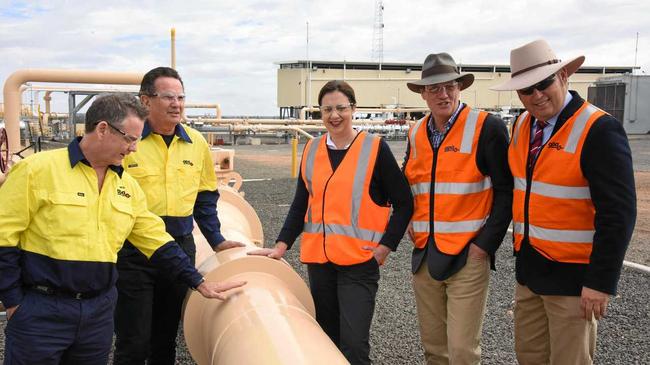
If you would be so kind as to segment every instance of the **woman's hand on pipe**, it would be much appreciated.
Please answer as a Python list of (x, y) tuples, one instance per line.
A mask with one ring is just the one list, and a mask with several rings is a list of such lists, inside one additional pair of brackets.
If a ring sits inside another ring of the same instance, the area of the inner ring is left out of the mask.
[(240, 247), (245, 247), (245, 244), (237, 241), (225, 240), (214, 247), (214, 251), (216, 252), (220, 252), (231, 248)]
[(275, 259), (279, 259), (283, 257), (289, 246), (284, 242), (278, 241), (273, 248), (265, 248), (252, 251), (248, 252), (248, 255), (255, 255), (266, 256)]

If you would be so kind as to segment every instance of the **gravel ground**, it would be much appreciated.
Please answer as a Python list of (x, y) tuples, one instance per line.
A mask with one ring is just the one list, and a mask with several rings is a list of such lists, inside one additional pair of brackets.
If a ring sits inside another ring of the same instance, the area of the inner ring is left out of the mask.
[[(404, 240), (382, 268), (376, 310), (371, 331), (371, 356), (375, 364), (420, 364), (424, 362), (417, 326), (414, 298), (411, 285), (410, 262), (411, 242)], [(650, 340), (647, 333), (650, 328), (650, 293), (648, 289), (648, 274), (625, 268), (619, 286), (619, 294), (612, 299), (607, 317), (599, 322), (596, 364), (650, 364)], [(255, 181), (245, 182), (242, 188), (246, 198), (256, 210), (264, 226), (266, 245), (272, 244), (282, 225), (295, 189), (295, 180), (290, 178), (290, 148), (285, 145), (267, 146), (236, 146), (235, 169), (246, 179), (272, 179), (267, 181)], [(514, 364), (513, 320), (514, 262), (512, 255), (512, 240), (507, 236), (497, 255), (497, 272), (492, 272), (487, 312), (483, 329), (482, 364)], [(631, 138), (635, 162), (635, 169), (640, 172), (650, 172), (650, 138)], [(645, 235), (636, 233), (626, 259), (644, 264), (650, 264), (650, 249)], [(636, 180), (639, 193), (639, 216), (647, 203), (650, 207), (650, 196), (645, 200), (643, 192), (650, 189), (650, 173), (648, 179)], [(305, 266), (299, 263), (297, 246), (286, 254), (286, 258), (298, 273), (306, 280)], [(193, 364), (181, 335), (178, 349), (178, 364)], [(403, 158), (404, 142), (390, 142), (398, 161)], [(650, 222), (640, 219), (637, 229), (650, 230)], [(0, 362), (3, 358), (4, 340), (0, 332)], [(4, 327), (4, 321), (0, 321), (0, 327)]]

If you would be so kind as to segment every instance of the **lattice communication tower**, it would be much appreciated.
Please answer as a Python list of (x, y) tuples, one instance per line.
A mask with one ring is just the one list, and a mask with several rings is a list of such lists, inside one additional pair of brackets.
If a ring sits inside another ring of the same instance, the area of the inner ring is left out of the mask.
[(372, 55), (372, 61), (377, 62), (381, 65), (383, 62), (383, 31), (384, 27), (383, 18), (384, 6), (382, 0), (377, 0), (375, 7), (375, 18), (373, 32)]

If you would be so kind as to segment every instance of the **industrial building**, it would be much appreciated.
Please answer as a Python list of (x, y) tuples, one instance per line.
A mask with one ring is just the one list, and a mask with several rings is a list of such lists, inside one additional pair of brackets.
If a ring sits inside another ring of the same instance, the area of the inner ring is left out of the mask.
[(625, 75), (604, 77), (595, 82), (594, 86), (589, 87), (587, 100), (613, 116), (622, 123), (627, 134), (645, 134), (650, 133), (650, 105), (647, 101), (650, 97), (650, 75)]
[[(318, 92), (326, 82), (335, 79), (348, 81), (355, 90), (358, 108), (384, 108), (388, 107), (411, 108), (427, 107), (420, 95), (413, 93), (407, 87), (405, 83), (420, 79), (422, 63), (395, 63), (320, 61), (299, 60), (275, 63), (279, 66), (277, 73), (277, 104), (280, 109), (280, 118), (299, 118), (301, 108), (318, 105)], [(501, 83), (510, 77), (510, 67), (506, 65), (459, 64), (461, 71), (475, 74), (475, 83), (461, 93), (461, 100), (475, 107), (487, 110), (498, 111), (522, 108), (515, 91), (500, 92), (489, 90), (491, 86)], [(632, 73), (634, 66), (583, 66), (570, 79), (570, 89), (574, 89), (582, 95), (587, 95), (587, 89), (603, 76), (619, 76)]]

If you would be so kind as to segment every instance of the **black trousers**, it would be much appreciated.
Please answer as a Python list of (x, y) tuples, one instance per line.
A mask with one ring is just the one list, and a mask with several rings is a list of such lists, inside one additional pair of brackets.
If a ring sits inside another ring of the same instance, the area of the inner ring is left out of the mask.
[(374, 311), (376, 294), (378, 289), (379, 273), (379, 266), (376, 260), (372, 259), (364, 263), (348, 266), (342, 266), (331, 263), (319, 264), (308, 264), (308, 270), (310, 290), (315, 302), (316, 314), (316, 320), (326, 333), (339, 348), (346, 358), (352, 364), (370, 364), (369, 351), (370, 353), (369, 336), (370, 328)]
[[(114, 357), (114, 364), (144, 364), (146, 359), (148, 364), (175, 364), (176, 341), (182, 306), (188, 287), (175, 279), (169, 273), (159, 270), (150, 264), (146, 257), (127, 241), (118, 256), (117, 266), (119, 277), (117, 282), (118, 298), (115, 313), (115, 327), (116, 339)], [(173, 238), (190, 258), (193, 265), (195, 258), (195, 246), (192, 235)]]

